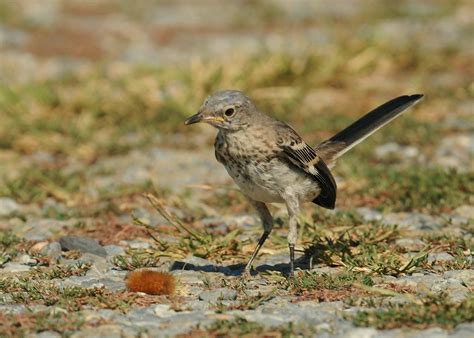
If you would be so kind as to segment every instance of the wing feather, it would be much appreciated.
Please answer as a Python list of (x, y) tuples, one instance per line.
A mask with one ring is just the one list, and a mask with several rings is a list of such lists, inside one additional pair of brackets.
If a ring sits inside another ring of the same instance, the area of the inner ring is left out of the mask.
[(280, 138), (279, 143), (282, 150), (282, 154), (295, 165), (307, 173), (313, 176), (318, 182), (321, 188), (321, 193), (315, 199), (313, 202), (323, 207), (331, 209), (335, 207), (336, 194), (337, 188), (336, 183), (329, 169), (322, 159), (311, 146), (307, 145), (295, 132), (291, 136), (286, 139)]

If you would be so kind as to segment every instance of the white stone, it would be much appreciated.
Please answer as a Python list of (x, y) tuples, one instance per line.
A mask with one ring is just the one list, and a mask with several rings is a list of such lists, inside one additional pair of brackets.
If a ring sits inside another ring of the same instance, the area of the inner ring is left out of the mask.
[(16, 203), (13, 199), (5, 197), (0, 197), (0, 217), (7, 217), (18, 211), (19, 211), (20, 207), (18, 203)]
[(176, 314), (176, 311), (170, 309), (170, 305), (166, 304), (159, 304), (155, 306), (154, 311), (155, 315), (162, 318), (170, 317)]

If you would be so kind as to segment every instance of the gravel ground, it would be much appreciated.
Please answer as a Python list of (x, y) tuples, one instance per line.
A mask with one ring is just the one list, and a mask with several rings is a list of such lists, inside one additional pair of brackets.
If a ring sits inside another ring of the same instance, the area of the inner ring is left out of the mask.
[[(315, 253), (311, 268), (300, 250), (300, 279), (337, 276), (342, 272), (371, 277), (371, 282), (323, 287), (294, 286), (284, 278), (289, 269), (285, 242), (285, 209), (274, 207), (278, 225), (269, 245), (255, 263), (256, 272), (248, 279), (241, 276), (243, 265), (260, 231), (258, 221), (235, 189), (223, 168), (214, 159), (212, 145), (213, 131), (203, 128), (201, 135), (169, 132), (161, 125), (144, 145), (132, 134), (123, 135), (128, 151), (90, 157), (88, 148), (58, 152), (36, 148), (28, 137), (7, 147), (0, 141), (0, 175), (7, 180), (25, 170), (60, 167), (60, 173), (80, 182), (70, 188), (68, 182), (49, 184), (55, 180), (25, 181), (46, 194), (26, 198), (19, 184), (0, 191), (0, 228), (3, 232), (0, 263), (0, 335), (95, 337), (234, 336), (398, 337), (473, 337), (473, 317), (465, 312), (473, 309), (474, 270), (472, 263), (472, 242), (474, 211), (472, 196), (444, 209), (442, 197), (435, 204), (437, 211), (427, 208), (385, 210), (376, 203), (346, 202), (333, 213), (306, 206), (305, 218), (314, 212), (329, 218), (349, 211), (361, 226), (375, 224), (388, 237), (375, 240), (385, 252), (397, 248), (398, 270), (377, 269), (378, 261), (349, 264), (343, 259), (329, 263)], [(215, 2), (165, 2), (152, 6), (141, 0), (136, 3), (101, 1), (88, 6), (79, 1), (18, 1), (14, 3), (0, 2), (0, 54), (0, 79), (13, 88), (37, 81), (43, 83), (73, 74), (86, 74), (103, 61), (109, 70), (119, 72), (135, 67), (180, 67), (206, 58), (220, 62), (236, 50), (250, 54), (288, 52), (296, 58), (311, 48), (331, 49), (339, 38), (329, 23), (370, 15), (370, 6), (348, 1), (334, 6), (328, 2), (295, 1), (291, 7), (286, 1), (261, 1), (254, 11), (249, 2), (230, 2), (218, 7)], [(463, 75), (440, 71), (431, 80), (432, 88), (461, 88), (438, 106), (445, 132), (428, 145), (404, 144), (389, 139), (369, 151), (374, 160), (398, 168), (401, 177), (405, 168), (452, 168), (472, 180), (474, 148), (472, 66), (465, 66), (470, 88), (464, 88)], [(369, 29), (361, 23), (357, 28), (357, 35), (373, 34), (372, 39), (404, 47), (409, 35), (420, 34), (424, 52), (436, 54), (442, 49), (459, 48), (472, 57), (469, 31), (471, 2), (459, 1), (449, 15), (442, 15), (442, 2), (433, 1), (420, 3), (403, 2), (397, 10), (406, 14), (376, 20)], [(417, 312), (393, 312), (391, 319), (401, 313), (401, 320), (372, 322), (355, 321), (357, 312), (388, 308), (389, 304), (419, 304), (435, 294), (450, 304), (466, 304), (466, 309), (443, 322), (404, 323), (403, 317), (422, 315)], [(209, 229), (213, 246), (237, 228), (238, 249), (202, 257), (197, 244), (181, 247), (184, 234), (174, 230), (171, 222), (154, 210), (141, 193), (151, 190), (163, 196), (171, 213), (200, 230)], [(125, 277), (130, 270), (144, 268), (171, 273), (177, 280), (174, 296), (153, 296), (126, 292)], [(386, 82), (383, 73), (392, 66), (379, 63), (380, 72), (359, 82), (368, 91), (389, 87), (404, 88), (395, 78)], [(327, 109), (325, 101), (340, 94), (317, 90), (305, 95), (302, 101)], [(171, 248), (168, 255), (133, 218), (148, 224)], [(372, 67), (370, 51), (350, 63), (353, 69)], [(429, 23), (411, 19), (407, 12), (420, 18), (442, 17)], [(342, 236), (345, 229), (335, 221), (334, 229), (326, 229)], [(339, 186), (348, 194), (346, 177), (338, 177)], [(318, 228), (319, 239), (335, 238)], [(78, 296), (79, 290), (90, 290), (91, 295)], [(322, 24), (312, 19), (316, 14), (324, 18)], [(384, 256), (383, 265), (391, 266), (390, 257)], [(32, 104), (32, 115), (42, 110)], [(57, 134), (41, 136), (53, 141)], [(413, 260), (414, 267), (401, 268)], [(7, 108), (0, 113), (10, 116)], [(73, 287), (75, 294), (65, 292)], [(306, 240), (304, 249), (312, 245)]]

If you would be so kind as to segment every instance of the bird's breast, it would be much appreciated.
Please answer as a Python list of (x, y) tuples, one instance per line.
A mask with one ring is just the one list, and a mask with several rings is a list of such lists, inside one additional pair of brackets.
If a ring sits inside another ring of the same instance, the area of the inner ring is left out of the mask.
[(238, 139), (226, 137), (222, 135), (218, 135), (215, 144), (215, 152), (217, 160), (223, 164), (229, 174), (245, 195), (255, 200), (265, 202), (284, 202), (284, 194), (290, 185), (297, 194), (301, 201), (305, 201), (310, 200), (319, 193), (319, 186), (308, 175), (301, 171), (296, 169), (279, 157), (277, 149), (264, 142), (251, 142), (243, 137)]

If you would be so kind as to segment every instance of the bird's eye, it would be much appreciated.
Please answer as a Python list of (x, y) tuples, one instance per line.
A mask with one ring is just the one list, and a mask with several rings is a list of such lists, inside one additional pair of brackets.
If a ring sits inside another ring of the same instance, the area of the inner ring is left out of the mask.
[(230, 116), (234, 115), (235, 111), (234, 108), (227, 108), (229, 109), (225, 110), (224, 114), (228, 117), (232, 117)]

